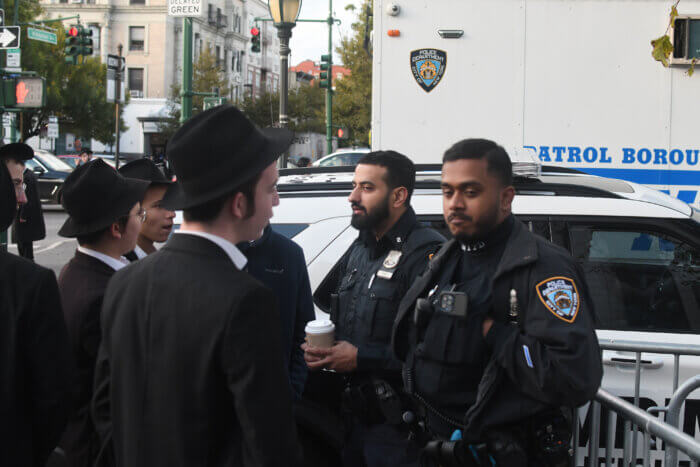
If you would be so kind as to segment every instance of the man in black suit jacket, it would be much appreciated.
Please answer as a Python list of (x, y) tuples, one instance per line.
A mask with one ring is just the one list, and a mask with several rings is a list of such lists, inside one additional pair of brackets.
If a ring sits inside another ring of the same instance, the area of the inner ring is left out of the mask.
[(247, 261), (235, 244), (258, 238), (272, 215), (272, 207), (278, 204), (276, 159), (291, 143), (291, 133), (281, 129), (258, 130), (237, 108), (219, 105), (188, 120), (169, 141), (167, 152), (179, 181), (168, 189), (162, 202), (167, 208), (184, 210), (184, 223), (163, 248), (117, 273), (108, 286), (102, 313), (103, 339), (98, 357), (93, 408), (96, 425), (104, 444), (103, 456), (111, 456), (119, 467), (290, 466), (297, 464), (298, 452), (290, 390), (283, 363), (279, 315), (273, 293), (243, 270)]
[(99, 449), (99, 443), (90, 415), (90, 403), (94, 378), (94, 369), (100, 337), (100, 325), (99, 320), (103, 297), (108, 283), (114, 272), (129, 263), (121, 256), (134, 248), (143, 215), (140, 204), (149, 183), (123, 177), (99, 158), (79, 166), (69, 175), (64, 183), (62, 201), (69, 217), (58, 233), (65, 237), (77, 237), (79, 246), (73, 258), (62, 269), (58, 280), (72, 350), (78, 371), (74, 389), (76, 393), (75, 407), (60, 443), (70, 467), (91, 467)]
[[(0, 252), (0, 464), (10, 466), (43, 467), (55, 447), (67, 421), (70, 405), (69, 386), (72, 374), (72, 363), (56, 280), (52, 271), (4, 251)], [(0, 148), (0, 231), (7, 229), (13, 219), (18, 199), (23, 200), (22, 176), (24, 161), (33, 154), (30, 148), (13, 144)], [(13, 147), (26, 155), (18, 158), (16, 151), (9, 155), (12, 159), (4, 158)], [(13, 175), (9, 174), (5, 159), (13, 166)]]

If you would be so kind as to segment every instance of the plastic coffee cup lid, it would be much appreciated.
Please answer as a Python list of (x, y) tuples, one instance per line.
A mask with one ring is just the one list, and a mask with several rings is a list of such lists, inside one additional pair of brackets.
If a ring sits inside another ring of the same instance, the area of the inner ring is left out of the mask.
[(334, 331), (335, 326), (331, 320), (325, 319), (321, 319), (308, 322), (305, 328), (305, 332), (309, 334), (321, 334), (329, 332)]

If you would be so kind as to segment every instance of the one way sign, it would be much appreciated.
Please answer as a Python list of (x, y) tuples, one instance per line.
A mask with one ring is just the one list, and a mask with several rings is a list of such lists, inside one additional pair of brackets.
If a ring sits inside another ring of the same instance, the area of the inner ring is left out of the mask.
[(4, 27), (0, 27), (0, 49), (19, 48), (20, 46), (20, 26), (6, 26)]

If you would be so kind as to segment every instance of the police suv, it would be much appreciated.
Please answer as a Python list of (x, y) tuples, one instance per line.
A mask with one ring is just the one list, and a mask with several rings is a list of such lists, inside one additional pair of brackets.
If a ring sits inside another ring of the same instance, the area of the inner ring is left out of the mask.
[[(662, 343), (700, 343), (700, 212), (678, 199), (634, 183), (589, 175), (570, 169), (526, 163), (514, 163), (516, 195), (513, 204), (514, 214), (534, 232), (567, 249), (583, 268), (597, 314), (599, 338)], [(339, 260), (358, 234), (350, 225), (351, 211), (347, 198), (350, 193), (354, 167), (331, 167), (281, 170), (278, 187), (280, 202), (271, 221), (274, 229), (297, 242), (304, 250), (313, 291), (327, 278), (332, 276)], [(665, 406), (672, 392), (673, 356), (642, 353), (640, 407)], [(419, 166), (415, 190), (411, 203), (419, 219), (450, 237), (443, 219), (440, 183), (440, 166)], [(603, 387), (619, 397), (633, 397), (635, 381), (635, 353), (603, 351), (604, 372)], [(687, 401), (682, 424), (686, 432), (699, 437), (700, 391), (696, 391)], [(700, 373), (700, 357), (681, 357), (680, 362), (680, 382)], [(652, 460), (662, 459), (660, 442), (657, 451), (652, 453)], [(579, 445), (585, 446), (588, 436), (584, 432)], [(583, 409), (581, 425), (585, 427), (587, 414)], [(317, 308), (317, 315), (325, 312)]]

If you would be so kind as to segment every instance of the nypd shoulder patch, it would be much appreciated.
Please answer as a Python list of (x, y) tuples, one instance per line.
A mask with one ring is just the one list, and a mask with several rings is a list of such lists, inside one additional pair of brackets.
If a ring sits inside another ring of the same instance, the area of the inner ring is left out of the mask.
[(536, 289), (538, 296), (547, 309), (558, 318), (566, 322), (571, 323), (576, 319), (580, 304), (579, 296), (575, 282), (570, 278), (562, 276), (556, 276), (545, 279), (536, 285)]

